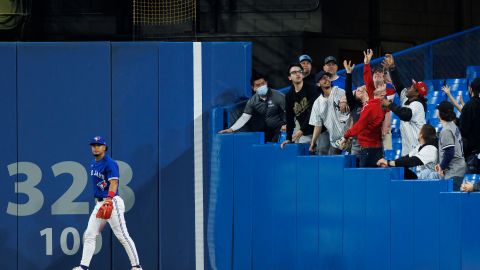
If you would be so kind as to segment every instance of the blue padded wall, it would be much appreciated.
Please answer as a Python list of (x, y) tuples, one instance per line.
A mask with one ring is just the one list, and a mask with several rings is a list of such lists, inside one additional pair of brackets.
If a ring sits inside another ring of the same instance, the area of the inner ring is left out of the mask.
[[(253, 161), (262, 162), (254, 157), (253, 152), (253, 145), (264, 143), (263, 133), (240, 133), (234, 135), (233, 156), (234, 154), (233, 175), (233, 242), (232, 246), (233, 258), (233, 270), (250, 269), (252, 261), (252, 193), (257, 183), (253, 183), (253, 178), (258, 168)], [(218, 268), (220, 269), (229, 269), (228, 268)]]
[[(11, 173), (16, 171), (17, 153), (17, 109), (16, 86), (16, 45), (13, 43), (0, 43), (0, 59), (2, 59), (2, 65), (0, 65), (0, 83), (1, 87), (0, 110), (0, 118), (3, 132), (0, 133), (0, 149), (1, 153), (0, 164), (0, 220), (0, 254), (2, 254), (2, 258), (12, 258), (0, 260), (0, 269), (17, 269), (17, 264), (16, 255), (18, 250), (17, 243), (17, 217), (6, 212), (9, 202), (17, 204), (17, 195), (13, 192), (15, 189), (15, 184), (18, 175)], [(7, 165), (13, 164), (11, 172), (9, 172)]]
[(212, 161), (211, 166), (210, 197), (208, 208), (207, 220), (207, 246), (209, 269), (231, 269), (232, 254), (233, 234), (232, 230), (233, 226), (233, 212), (232, 214), (234, 191), (234, 166), (235, 162), (234, 143), (234, 135), (217, 135), (213, 137)]
[(319, 169), (318, 171), (319, 164), (318, 157), (314, 156), (299, 156), (296, 161), (297, 171), (297, 217), (297, 235), (296, 262), (295, 269), (318, 269), (319, 239), (319, 217), (318, 213), (319, 209), (319, 181)]
[(255, 145), (253, 151), (253, 155), (257, 157), (262, 157), (263, 163), (263, 169), (257, 170), (255, 175), (252, 178), (257, 187), (253, 190), (252, 199), (253, 208), (252, 255), (252, 269), (294, 269), (296, 261), (295, 257), (296, 239), (296, 157), (306, 152), (305, 145), (293, 144), (288, 146), (283, 150), (276, 144), (268, 144), (264, 145)]
[[(142, 266), (146, 269), (155, 269), (159, 262), (159, 211), (152, 211), (145, 214), (144, 205), (152, 205), (155, 209), (159, 202), (159, 136), (158, 73), (158, 45), (154, 43), (129, 43), (112, 43), (111, 49), (112, 65), (112, 145), (110, 152), (115, 159), (125, 162), (130, 166), (133, 173), (129, 188), (120, 188), (120, 193), (130, 211), (126, 214), (126, 218), (130, 234), (135, 242)], [(130, 270), (130, 263), (123, 247), (117, 240), (113, 238), (113, 256), (112, 265), (113, 269)], [(128, 176), (130, 172), (120, 171), (121, 176)], [(130, 180), (122, 177), (121, 181)]]
[[(340, 269), (341, 265), (342, 251), (343, 218), (344, 182), (343, 172), (345, 167), (350, 167), (352, 161), (343, 156), (338, 156), (328, 157), (318, 157), (318, 207), (319, 214), (318, 227), (319, 238), (318, 245), (318, 269)], [(299, 193), (297, 197), (301, 198), (304, 194)], [(302, 170), (302, 167), (298, 167), (298, 170)]]
[(353, 269), (366, 269), (366, 261), (362, 251), (364, 251), (367, 245), (365, 236), (366, 226), (364, 217), (366, 209), (366, 170), (362, 169), (345, 169), (344, 174), (344, 183), (343, 187), (344, 193), (344, 211), (343, 248), (342, 246), (343, 254), (342, 269), (348, 270)]
[[(191, 269), (195, 263), (195, 250), (194, 235), (195, 231), (194, 216), (194, 152), (193, 145), (194, 141), (193, 130), (193, 79), (193, 68), (188, 68), (193, 66), (193, 52), (192, 43), (159, 43), (159, 115), (160, 121), (159, 125), (160, 165), (160, 213), (161, 217), (160, 224), (161, 231), (160, 240), (163, 246), (170, 248), (161, 248), (161, 256), (162, 266), (167, 269)], [(176, 78), (175, 72), (181, 70), (181, 75), (179, 79), (172, 79), (172, 75)]]
[(439, 243), (439, 270), (458, 270), (462, 269), (462, 261), (461, 232), (462, 216), (461, 209), (462, 197), (469, 195), (455, 192), (440, 193), (439, 201), (440, 200), (439, 208), (441, 209), (439, 222), (440, 226)]
[(462, 270), (469, 270), (480, 269), (480, 256), (478, 256), (480, 251), (480, 237), (479, 233), (480, 223), (480, 216), (477, 210), (480, 203), (480, 193), (476, 192), (476, 193), (465, 194), (462, 198), (462, 206), (461, 204), (462, 218), (461, 222), (462, 242), (461, 250), (462, 254)]
[(415, 181), (392, 181), (391, 216), (391, 248), (391, 269), (439, 269), (439, 246), (440, 226), (439, 222), (440, 218), (440, 192), (444, 192), (451, 191), (451, 181), (432, 181), (427, 180), (423, 181), (417, 180)]
[[(110, 43), (99, 42), (95, 43), (18, 43), (17, 48), (18, 130), (18, 160), (32, 162), (25, 168), (30, 174), (26, 181), (41, 179), (35, 188), (42, 193), (34, 192), (35, 196), (30, 198), (39, 209), (32, 208), (33, 213), (19, 218), (18, 255), (19, 260), (18, 269), (59, 269), (69, 265), (74, 266), (79, 264), (81, 251), (77, 246), (76, 256), (65, 256), (60, 244), (61, 234), (67, 228), (74, 228), (81, 236), (87, 225), (89, 214), (94, 205), (91, 193), (91, 186), (86, 182), (87, 165), (92, 159), (89, 141), (94, 135), (103, 135), (111, 143), (110, 54)], [(110, 261), (100, 259), (104, 257), (109, 257), (110, 249), (109, 241), (104, 241), (100, 252), (92, 262), (92, 268), (106, 269), (110, 268)], [(48, 237), (42, 237), (40, 231), (52, 229), (53, 246), (51, 255), (47, 255), (46, 244)], [(73, 197), (65, 202), (58, 199), (74, 184)], [(69, 233), (67, 240), (66, 247), (73, 250), (74, 233)], [(28, 197), (20, 194), (20, 202), (26, 203)], [(29, 188), (19, 189), (20, 193), (29, 192)], [(32, 256), (31, 250), (37, 251), (38, 256)], [(108, 239), (108, 233), (104, 233), (104, 238)]]

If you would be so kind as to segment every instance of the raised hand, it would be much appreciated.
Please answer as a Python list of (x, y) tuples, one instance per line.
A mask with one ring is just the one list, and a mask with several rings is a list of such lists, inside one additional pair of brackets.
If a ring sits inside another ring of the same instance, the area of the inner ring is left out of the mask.
[(351, 61), (344, 60), (343, 63), (345, 69), (348, 74), (352, 73), (353, 70), (355, 66), (355, 64), (351, 65)]
[(441, 90), (447, 95), (449, 96), (451, 95), (450, 88), (448, 85), (444, 85), (446, 86), (442, 86)]
[(390, 70), (394, 68), (395, 66), (394, 59), (392, 54), (385, 54), (384, 60), (382, 61), (382, 65), (384, 69)]
[(368, 49), (365, 51), (363, 51), (364, 57), (364, 64), (369, 64), (373, 56), (373, 51), (372, 49)]

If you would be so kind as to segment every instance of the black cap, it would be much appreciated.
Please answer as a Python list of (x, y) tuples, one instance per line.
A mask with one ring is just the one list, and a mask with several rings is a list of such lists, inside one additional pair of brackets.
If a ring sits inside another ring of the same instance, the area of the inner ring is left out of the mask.
[(446, 113), (450, 113), (448, 112), (454, 113), (454, 108), (453, 104), (447, 101), (441, 101), (437, 107), (436, 108), (440, 111), (438, 112)]
[(328, 76), (330, 79), (332, 76), (332, 74), (324, 71), (322, 71), (318, 72), (315, 76), (315, 80), (316, 84), (323, 76)]
[(337, 64), (337, 59), (333, 56), (329, 56), (325, 58), (324, 63), (325, 64), (329, 63), (330, 62), (335, 62), (333, 63)]

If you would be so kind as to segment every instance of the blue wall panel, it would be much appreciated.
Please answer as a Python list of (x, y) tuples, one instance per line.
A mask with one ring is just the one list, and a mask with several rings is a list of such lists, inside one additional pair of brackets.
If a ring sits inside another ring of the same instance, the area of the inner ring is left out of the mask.
[(390, 266), (390, 181), (390, 176), (393, 172), (388, 169), (366, 169), (366, 185), (365, 226), (365, 236), (368, 242), (365, 251), (365, 260), (368, 261), (366, 269), (388, 270)]
[(319, 202), (319, 156), (299, 156), (297, 159), (297, 232), (296, 265), (295, 269), (319, 269), (319, 262), (318, 258), (319, 252)]
[(480, 193), (477, 192), (473, 193), (466, 194), (462, 198), (462, 222), (461, 226), (462, 238), (462, 270), (469, 270), (480, 269), (480, 236), (479, 232), (480, 224), (480, 216), (477, 210), (480, 203)]
[[(159, 213), (158, 209), (159, 201), (159, 147), (158, 80), (158, 46), (154, 43), (112, 43), (112, 146), (110, 150), (112, 157), (128, 164), (133, 172), (133, 177), (127, 188), (120, 188), (120, 194), (126, 203), (127, 207), (134, 206), (126, 215), (129, 232), (135, 242), (142, 266), (146, 269), (155, 269), (159, 263)], [(122, 245), (113, 236), (113, 269), (130, 270), (130, 263)], [(121, 171), (120, 182), (128, 181), (129, 172)], [(148, 216), (144, 212), (148, 210)], [(144, 206), (149, 206), (147, 210)]]
[(262, 158), (264, 169), (258, 169), (252, 177), (252, 181), (255, 185), (255, 189), (252, 190), (252, 269), (257, 270), (266, 270), (273, 269), (273, 235), (272, 230), (275, 225), (273, 218), (273, 208), (277, 206), (273, 200), (272, 188), (276, 175), (274, 168), (276, 167), (272, 148), (275, 145), (253, 145), (253, 156)]
[[(111, 144), (110, 61), (110, 44), (98, 43), (19, 43), (17, 48), (18, 56), (17, 64), (18, 108), (18, 160), (32, 162), (26, 170), (31, 174), (26, 181), (32, 181), (36, 176), (41, 180), (36, 187), (38, 191), (31, 198), (21, 194), (19, 203), (26, 203), (28, 199), (41, 209), (33, 207), (31, 214), (19, 218), (19, 243), (18, 247), (19, 269), (58, 269), (78, 265), (81, 257), (81, 246), (74, 246), (75, 232), (81, 236), (87, 225), (90, 210), (94, 206), (91, 183), (87, 183), (86, 167), (92, 159), (89, 141), (94, 135), (104, 135)], [(103, 234), (104, 239), (102, 248), (99, 254), (95, 256), (91, 264), (93, 269), (109, 269), (110, 261), (102, 258), (108, 258), (110, 253), (109, 241), (105, 241), (109, 236), (108, 229)], [(45, 236), (41, 236), (42, 231), (47, 234), (51, 227), (53, 248), (52, 255), (47, 255), (46, 244), (50, 240)], [(73, 192), (64, 202), (60, 198), (73, 186)], [(64, 250), (60, 244), (62, 232), (68, 238), (64, 239)], [(65, 256), (65, 249), (71, 249), (74, 256)], [(19, 188), (20, 193), (28, 192), (28, 188)], [(23, 174), (20, 179), (25, 179)]]
[[(17, 195), (13, 192), (15, 189), (15, 182), (17, 182), (17, 175), (10, 176), (8, 165), (13, 164), (17, 162), (17, 118), (16, 79), (16, 43), (0, 43), (0, 59), (2, 59), (2, 65), (0, 65), (0, 83), (1, 87), (0, 108), (0, 120), (3, 132), (0, 133), (0, 151), (1, 155), (0, 162), (0, 252), (3, 258), (12, 258), (0, 260), (0, 269), (16, 269), (17, 265), (16, 255), (17, 253), (17, 217), (8, 213), (7, 209), (9, 202), (17, 203)], [(16, 166), (12, 167), (16, 170)]]
[[(160, 183), (160, 222), (161, 260), (163, 269), (193, 269), (195, 264), (195, 245), (194, 238), (195, 234), (194, 203), (194, 152), (193, 145), (194, 141), (193, 128), (193, 79), (193, 70), (192, 43), (159, 43), (159, 123)], [(182, 79), (171, 79), (180, 77)]]
[(234, 157), (233, 172), (234, 187), (233, 200), (233, 218), (234, 222), (233, 229), (234, 233), (233, 237), (234, 241), (233, 246), (233, 269), (237, 270), (250, 269), (252, 262), (252, 192), (254, 187), (252, 179), (252, 174), (256, 173), (259, 167), (256, 162), (262, 162), (261, 158), (254, 156), (253, 149), (253, 144), (261, 144), (264, 142), (263, 133), (239, 133), (234, 135), (234, 144), (233, 153)]
[[(228, 105), (238, 101), (238, 98), (242, 96), (247, 97), (251, 96), (250, 78), (251, 72), (251, 44), (243, 42), (204, 42), (202, 45), (202, 67), (203, 88), (209, 90), (204, 92), (204, 105), (208, 108), (215, 106)], [(233, 66), (232, 63), (238, 63)]]
[(318, 159), (319, 163), (318, 167), (319, 173), (318, 180), (319, 184), (318, 191), (319, 219), (319, 269), (337, 269), (341, 268), (342, 249), (343, 219), (343, 176), (344, 166), (349, 165), (344, 156), (331, 156), (327, 157), (323, 156)]
[(462, 196), (469, 196), (467, 194), (447, 192), (445, 193), (440, 193), (439, 202), (440, 215), (439, 224), (439, 270), (461, 270), (462, 259), (461, 250), (461, 224), (462, 220), (461, 211)]
[(210, 265), (208, 269), (231, 269), (233, 237), (233, 205), (234, 189), (233, 184), (234, 174), (234, 135), (216, 135), (214, 138), (214, 147), (212, 153), (212, 172), (210, 186), (210, 199), (208, 209), (207, 222), (207, 236), (208, 256)]
[(274, 144), (269, 146), (273, 147), (273, 154), (276, 158), (276, 165), (271, 167), (275, 173), (273, 180), (272, 201), (274, 202), (273, 215), (274, 225), (272, 229), (274, 261), (273, 266), (274, 269), (294, 269), (296, 260), (294, 255), (296, 248), (296, 157), (304, 152), (304, 145), (294, 144), (287, 146), (284, 150), (280, 149), (279, 145)]
[(366, 269), (366, 262), (364, 254), (368, 239), (365, 238), (366, 226), (365, 222), (366, 200), (366, 169), (345, 169), (344, 174), (344, 183), (343, 187), (344, 193), (343, 201), (344, 207), (343, 240), (343, 262), (342, 269), (347, 270)]
[(417, 181), (414, 182), (414, 200), (415, 204), (414, 211), (414, 234), (415, 238), (414, 255), (414, 269), (439, 269), (439, 255), (439, 192), (448, 192), (448, 181)]
[(414, 253), (414, 218), (414, 207), (413, 181), (404, 181), (392, 181), (390, 190), (391, 196), (391, 200), (390, 204), (391, 210), (391, 260), (390, 269), (393, 270), (414, 269)]

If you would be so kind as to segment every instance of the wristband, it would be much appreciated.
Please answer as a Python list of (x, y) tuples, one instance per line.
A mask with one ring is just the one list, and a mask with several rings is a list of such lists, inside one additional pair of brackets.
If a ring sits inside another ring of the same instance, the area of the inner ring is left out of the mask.
[(108, 192), (108, 197), (111, 198), (115, 197), (115, 192), (111, 191)]

